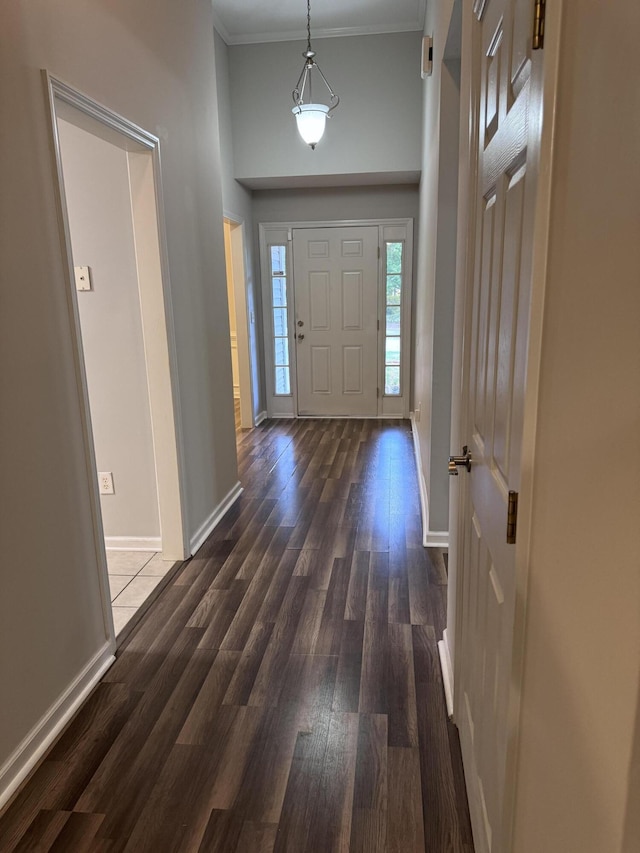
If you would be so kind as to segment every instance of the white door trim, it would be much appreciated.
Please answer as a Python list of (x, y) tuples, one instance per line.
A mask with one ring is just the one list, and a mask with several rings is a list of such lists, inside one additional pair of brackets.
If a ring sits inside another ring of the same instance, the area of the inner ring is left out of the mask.
[(57, 202), (62, 250), (66, 260), (67, 297), (77, 384), (80, 402), (86, 473), (91, 503), (93, 535), (101, 595), (105, 638), (115, 650), (115, 635), (112, 616), (102, 519), (96, 472), (96, 464), (78, 307), (57, 120), (60, 105), (71, 107), (85, 120), (112, 142), (127, 151), (131, 181), (141, 190), (136, 195), (140, 199), (133, 207), (134, 231), (145, 226), (149, 236), (136, 248), (145, 352), (147, 368), (163, 550), (166, 559), (180, 560), (190, 556), (184, 492), (184, 461), (174, 326), (162, 197), (159, 139), (43, 70), (43, 76), (49, 108), (50, 126), (57, 178)]
[[(291, 385), (291, 396), (275, 396), (273, 386), (273, 359), (270, 345), (272, 338), (271, 318), (268, 309), (270, 298), (268, 287), (270, 272), (268, 261), (268, 245), (287, 245), (287, 302), (294, 308), (289, 313), (289, 336), (292, 343), (295, 332), (294, 321), (295, 304), (294, 296), (292, 245), (292, 233), (294, 229), (361, 227), (376, 226), (379, 230), (379, 246), (387, 239), (401, 239), (405, 242), (404, 291), (406, 295), (402, 307), (402, 332), (403, 350), (401, 379), (403, 394), (398, 398), (380, 396), (377, 417), (395, 417), (408, 418), (410, 409), (411, 377), (413, 346), (411, 324), (411, 311), (413, 300), (413, 240), (414, 218), (376, 219), (263, 222), (258, 224), (260, 257), (261, 287), (263, 314), (263, 349), (266, 385), (267, 417), (298, 417), (296, 365), (292, 346), (290, 355)], [(384, 343), (384, 325), (379, 307), (380, 329), (378, 338), (379, 360), (378, 370), (380, 387), (383, 388), (383, 362), (380, 357)], [(382, 262), (378, 265), (378, 284), (379, 302), (383, 302)], [(384, 401), (397, 401), (401, 405), (397, 408)], [(395, 236), (402, 233), (402, 238)]]

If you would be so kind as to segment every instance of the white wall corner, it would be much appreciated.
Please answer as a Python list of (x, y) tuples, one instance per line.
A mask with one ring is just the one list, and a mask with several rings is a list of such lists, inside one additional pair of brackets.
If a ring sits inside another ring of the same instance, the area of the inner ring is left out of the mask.
[(443, 681), (448, 716), (452, 719), (454, 711), (454, 705), (453, 701), (454, 691), (454, 675), (447, 634), (447, 628), (443, 632), (443, 639), (438, 642), (438, 649)]
[(29, 774), (37, 765), (115, 660), (114, 652), (115, 648), (113, 641), (108, 640), (86, 665), (21, 742), (0, 769), (0, 809), (6, 804)]
[(192, 557), (205, 541), (222, 519), (228, 510), (235, 502), (243, 491), (242, 485), (238, 481), (218, 506), (214, 509), (210, 515), (193, 534), (190, 539), (190, 554)]
[(256, 417), (254, 423), (256, 427), (260, 425), (261, 423), (267, 419), (267, 412), (265, 411), (261, 411)]

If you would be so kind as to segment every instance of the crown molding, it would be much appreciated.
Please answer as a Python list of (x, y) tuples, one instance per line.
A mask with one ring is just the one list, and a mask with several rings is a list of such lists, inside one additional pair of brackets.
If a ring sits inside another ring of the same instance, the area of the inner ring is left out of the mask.
[[(419, 0), (416, 19), (409, 22), (384, 25), (376, 25), (312, 29), (313, 40), (319, 39), (367, 35), (377, 35), (407, 32), (424, 31), (426, 16), (426, 0)], [(306, 29), (298, 29), (285, 31), (264, 33), (247, 33), (233, 34), (229, 32), (217, 10), (213, 8), (213, 19), (215, 28), (227, 45), (234, 45), (268, 43), (291, 41), (305, 41), (307, 37)]]

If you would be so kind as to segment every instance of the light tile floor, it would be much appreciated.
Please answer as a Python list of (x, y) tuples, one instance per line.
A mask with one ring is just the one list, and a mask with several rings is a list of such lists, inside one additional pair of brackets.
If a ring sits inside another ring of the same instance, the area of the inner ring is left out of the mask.
[(162, 560), (162, 554), (148, 551), (123, 551), (107, 550), (107, 559), (112, 607), (116, 635), (120, 632), (166, 574), (176, 562)]

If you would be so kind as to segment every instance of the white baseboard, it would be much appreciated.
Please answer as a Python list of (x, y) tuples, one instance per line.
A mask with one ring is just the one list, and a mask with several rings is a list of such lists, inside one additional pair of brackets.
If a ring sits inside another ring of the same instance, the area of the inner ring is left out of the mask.
[(191, 537), (190, 542), (190, 554), (194, 555), (217, 525), (228, 510), (242, 493), (243, 489), (239, 481), (237, 482), (220, 504), (216, 507), (210, 515), (195, 532)]
[(416, 425), (414, 413), (412, 412), (410, 416), (419, 487), (422, 520), (423, 542), (423, 547), (433, 547), (448, 548), (449, 540), (449, 531), (432, 531), (429, 527), (429, 515), (428, 494), (423, 471), (420, 446)]
[(427, 531), (424, 537), (424, 543), (426, 547), (436, 547), (444, 549), (448, 549), (449, 543), (449, 531), (435, 531), (427, 530)]
[(18, 746), (0, 769), (0, 809), (6, 804), (44, 755), (115, 660), (113, 643), (109, 641), (99, 650)]
[(451, 718), (454, 712), (453, 697), (454, 684), (453, 675), (453, 670), (447, 635), (446, 628), (443, 632), (443, 639), (438, 642), (438, 649), (443, 679), (446, 703), (448, 715)]
[(105, 536), (105, 546), (107, 550), (142, 551), (147, 551), (162, 552), (162, 542), (161, 537), (117, 537)]
[(266, 420), (268, 416), (266, 411), (262, 411), (255, 417), (254, 424), (257, 428), (262, 422)]
[(416, 427), (415, 416), (413, 411), (410, 416), (414, 449), (419, 487), (422, 522), (423, 538), (423, 546), (427, 547), (426, 535), (428, 528), (428, 499), (426, 485), (422, 465), (420, 445)]

